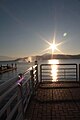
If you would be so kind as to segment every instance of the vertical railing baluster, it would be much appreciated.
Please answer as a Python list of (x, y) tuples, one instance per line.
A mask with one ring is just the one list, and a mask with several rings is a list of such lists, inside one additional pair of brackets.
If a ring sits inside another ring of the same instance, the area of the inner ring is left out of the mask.
[(42, 82), (42, 65), (40, 65), (40, 82)]
[(21, 102), (18, 108), (19, 115), (20, 114), (22, 113), (22, 120), (24, 120), (24, 108), (23, 101), (22, 88), (22, 83), (18, 83), (18, 101), (22, 100), (21, 101)]
[(36, 60), (35, 62), (36, 68), (35, 66), (36, 74), (35, 72), (36, 76), (36, 84), (38, 84), (38, 65)]
[(77, 70), (77, 63), (76, 66), (76, 82), (78, 80), (77, 75), (78, 75)]
[(64, 67), (64, 79), (66, 79), (66, 71)]
[(33, 92), (34, 86), (34, 77), (33, 70), (34, 69), (30, 70), (31, 82), (30, 86), (31, 88), (31, 92)]
[(80, 81), (80, 63), (79, 65), (79, 83)]

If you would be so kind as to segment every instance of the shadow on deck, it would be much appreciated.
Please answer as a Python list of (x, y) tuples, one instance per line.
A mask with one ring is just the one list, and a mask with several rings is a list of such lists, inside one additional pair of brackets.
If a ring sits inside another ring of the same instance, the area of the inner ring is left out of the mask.
[(39, 87), (37, 89), (32, 97), (27, 109), (26, 114), (26, 120), (80, 120), (80, 84), (76, 82), (70, 83), (72, 82), (66, 83), (68, 82), (58, 82), (56, 83), (40, 83)]

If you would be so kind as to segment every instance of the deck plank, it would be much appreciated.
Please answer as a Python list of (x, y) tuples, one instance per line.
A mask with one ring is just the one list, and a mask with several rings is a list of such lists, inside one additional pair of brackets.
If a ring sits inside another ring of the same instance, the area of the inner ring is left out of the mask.
[(63, 82), (65, 83), (60, 84), (62, 83), (56, 83), (54, 84), (50, 83), (46, 83), (40, 84), (39, 88), (36, 91), (30, 102), (30, 103), (26, 112), (26, 119), (29, 120), (74, 120), (72, 119), (77, 120), (79, 120), (80, 118), (80, 85), (77, 83), (70, 83), (68, 87), (68, 83)]

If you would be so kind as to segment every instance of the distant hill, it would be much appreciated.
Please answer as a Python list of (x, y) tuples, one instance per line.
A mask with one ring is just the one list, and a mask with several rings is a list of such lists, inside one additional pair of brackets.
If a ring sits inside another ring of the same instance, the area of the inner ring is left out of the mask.
[(49, 54), (45, 54), (41, 56), (43, 60), (44, 59), (52, 59), (50, 58), (57, 59), (80, 59), (80, 54), (78, 55), (71, 55), (59, 54), (55, 54), (53, 55)]
[[(80, 59), (80, 54), (76, 55), (72, 55), (58, 54), (54, 54), (52, 57), (52, 54), (47, 53), (42, 55), (37, 56), (39, 55), (35, 56), (31, 56), (32, 61), (39, 60), (44, 60), (53, 59), (51, 58), (56, 59)], [(14, 58), (6, 56), (0, 56), (0, 61), (13, 61), (11, 60), (18, 61), (26, 61), (27, 60), (28, 62), (28, 57), (18, 58)]]
[(0, 56), (0, 61), (5, 61), (14, 60), (15, 58), (10, 57), (6, 56)]
[[(38, 60), (36, 61), (42, 60), (55, 59), (80, 59), (80, 54), (78, 55), (72, 55), (58, 54), (54, 54), (52, 57), (52, 54), (46, 53), (46, 54), (34, 56), (29, 56), (31, 57), (31, 61), (29, 62), (34, 61), (35, 61)], [(22, 58), (18, 58), (14, 60), (17, 61), (26, 61), (24, 60), (29, 61), (29, 57), (24, 57)]]

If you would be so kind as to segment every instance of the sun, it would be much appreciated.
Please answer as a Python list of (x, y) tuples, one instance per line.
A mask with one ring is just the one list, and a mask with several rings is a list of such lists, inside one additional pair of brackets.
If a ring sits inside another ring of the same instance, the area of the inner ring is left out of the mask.
[[(63, 39), (61, 42), (57, 43), (56, 40), (57, 42), (56, 38), (55, 34), (56, 35), (54, 32), (54, 36), (52, 40), (51, 41), (53, 42), (49, 42), (49, 40), (47, 40), (40, 35), (39, 36), (41, 39), (42, 40), (46, 42), (46, 43), (50, 46), (40, 52), (41, 53), (46, 52), (50, 52), (50, 49), (52, 51), (52, 55), (57, 51), (62, 54), (65, 54), (59, 49), (59, 45), (60, 47), (63, 43), (64, 45), (64, 42), (67, 42)], [(65, 33), (64, 32), (63, 37), (66, 37), (67, 35), (67, 33)]]
[(50, 47), (49, 45), (49, 49), (53, 50), (52, 51), (52, 53), (56, 50), (58, 50), (57, 45), (55, 42), (55, 40), (54, 38), (52, 43), (49, 43)]
[(50, 46), (48, 48), (43, 51), (46, 51), (51, 50), (52, 51), (52, 55), (55, 51), (57, 51), (61, 53), (63, 52), (60, 50), (59, 50), (58, 46), (59, 46), (64, 43), (63, 41), (59, 43), (56, 43), (55, 37), (55, 35), (52, 41), (52, 42), (47, 41), (49, 40), (42, 39)]
[(50, 49), (52, 49), (53, 52), (56, 48), (56, 44), (51, 44)]

